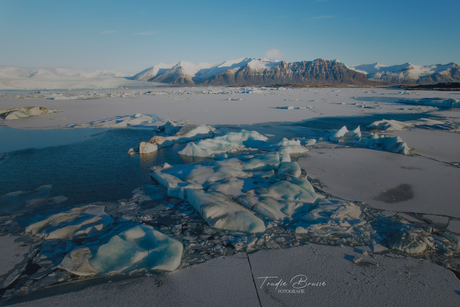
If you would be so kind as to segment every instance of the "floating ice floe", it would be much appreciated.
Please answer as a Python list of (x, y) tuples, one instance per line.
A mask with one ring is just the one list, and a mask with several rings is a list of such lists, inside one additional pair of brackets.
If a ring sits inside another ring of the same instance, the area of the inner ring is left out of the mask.
[(267, 137), (255, 131), (248, 131), (243, 129), (239, 132), (229, 132), (224, 135), (210, 139), (201, 140), (195, 143), (189, 143), (183, 150), (179, 152), (180, 155), (202, 157), (211, 157), (217, 154), (237, 151), (243, 149), (281, 150), (285, 149), (289, 149), (291, 153), (304, 153), (308, 151), (305, 147), (302, 146), (300, 140), (289, 140), (285, 138), (277, 143), (269, 143)]
[(38, 116), (42, 115), (55, 113), (59, 112), (63, 112), (61, 110), (49, 109), (43, 107), (33, 106), (31, 107), (27, 107), (17, 108), (1, 111), (0, 112), (0, 117), (4, 119), (5, 120), (14, 120), (22, 118), (26, 118), (34, 116)]
[(349, 132), (347, 128), (348, 127), (344, 126), (337, 131), (334, 131), (324, 136), (323, 139), (338, 143), (344, 143), (353, 144), (357, 145), (361, 147), (380, 150), (392, 152), (407, 155), (410, 153), (410, 149), (408, 145), (398, 136), (394, 137), (390, 137), (382, 135), (381, 136), (372, 133), (368, 135), (362, 135), (359, 126), (355, 129)]
[(100, 231), (104, 228), (113, 223), (114, 221), (104, 210), (104, 206), (91, 205), (72, 209), (66, 212), (55, 214), (42, 221), (30, 225), (24, 230), (28, 233), (47, 239), (71, 239), (81, 237), (89, 236)]
[(367, 126), (367, 128), (372, 129), (376, 129), (389, 132), (392, 131), (399, 131), (408, 128), (414, 127), (412, 124), (404, 122), (393, 120), (388, 120), (384, 119), (380, 121), (376, 121), (371, 124)]
[(44, 185), (32, 191), (17, 191), (5, 194), (0, 197), (0, 215), (7, 214), (17, 213), (23, 210), (33, 209), (35, 207), (57, 204), (61, 203), (67, 200), (67, 197), (59, 196), (51, 197), (52, 185)]
[(422, 119), (412, 121), (404, 122), (393, 120), (386, 120), (376, 121), (371, 124), (367, 126), (367, 128), (380, 130), (385, 131), (399, 131), (404, 129), (418, 127), (416, 128), (433, 129), (446, 130), (453, 131), (457, 131), (460, 129), (460, 125), (454, 123), (450, 123), (441, 121), (424, 118), (420, 118)]
[(147, 270), (174, 271), (180, 265), (182, 256), (183, 248), (182, 243), (163, 234), (152, 227), (147, 225), (138, 225), (114, 236), (106, 243), (101, 245), (96, 248), (83, 246), (77, 248), (68, 253), (62, 261), (59, 267), (76, 275), (86, 276), (95, 274), (120, 273), (128, 273), (137, 270)]
[(422, 98), (424, 99), (414, 100), (404, 100), (398, 101), (405, 104), (418, 105), (422, 105), (439, 107), (456, 108), (460, 108), (460, 100), (449, 98), (450, 99), (438, 98)]
[(176, 143), (181, 143), (193, 141), (205, 138), (209, 138), (214, 136), (214, 128), (204, 125), (195, 126), (191, 125), (187, 126), (179, 126), (170, 121), (168, 121), (165, 125), (159, 126), (154, 130), (160, 135), (156, 135), (147, 142), (141, 142), (138, 151), (135, 151), (132, 147), (127, 154), (137, 154), (135, 153), (143, 154), (155, 152), (160, 148), (170, 146)]
[(122, 128), (142, 126), (142, 127), (149, 126), (153, 126), (155, 122), (160, 119), (154, 115), (147, 115), (138, 113), (134, 115), (118, 116), (102, 120), (93, 121), (85, 124), (76, 124), (68, 125), (69, 128)]
[(296, 209), (303, 206), (311, 207), (311, 203), (322, 196), (315, 193), (313, 188), (307, 180), (300, 177), (302, 172), (297, 163), (289, 161), (289, 150), (284, 150), (281, 158), (277, 151), (256, 155), (245, 155), (222, 160), (196, 163), (188, 165), (180, 165), (156, 171), (151, 176), (168, 189), (168, 195), (188, 201), (210, 226), (222, 229), (255, 233), (266, 231), (264, 223), (254, 212), (263, 218), (271, 220), (282, 220), (286, 218), (290, 218)]

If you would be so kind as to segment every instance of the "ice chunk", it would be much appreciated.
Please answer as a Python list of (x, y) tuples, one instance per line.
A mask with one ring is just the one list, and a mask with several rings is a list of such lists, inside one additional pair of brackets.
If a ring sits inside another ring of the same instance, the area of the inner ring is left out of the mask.
[(325, 136), (324, 135), (324, 139), (329, 140), (335, 142), (340, 142), (343, 137), (344, 137), (347, 132), (348, 134), (348, 130), (346, 126), (343, 126), (342, 128), (337, 131), (333, 132), (330, 133)]
[(298, 178), (301, 176), (301, 169), (297, 162), (282, 162), (278, 170), (277, 175), (279, 179), (283, 179), (288, 176), (292, 176)]
[(178, 126), (171, 121), (167, 121), (167, 123), (161, 126), (159, 126), (154, 130), (157, 132), (163, 133), (169, 136), (171, 136), (175, 134), (179, 131), (181, 127), (179, 126)]
[(317, 139), (307, 139), (309, 140), (302, 141), (302, 145), (306, 146), (310, 146), (315, 145), (317, 141), (315, 140)]
[(141, 142), (139, 146), (139, 153), (141, 154), (145, 154), (154, 152), (158, 150), (158, 145), (156, 144), (149, 143), (145, 142)]
[(436, 98), (422, 98), (424, 99), (414, 100), (402, 100), (400, 101), (401, 103), (418, 105), (423, 105), (439, 107), (460, 108), (460, 100), (449, 98), (450, 99)]
[[(214, 130), (212, 127), (204, 125), (200, 125), (198, 126), (182, 126), (174, 135), (166, 136), (160, 136), (158, 135), (153, 137), (148, 143), (157, 144), (161, 147), (169, 146), (175, 143), (181, 143), (193, 141), (214, 136)], [(175, 130), (172, 129), (164, 128), (166, 132), (171, 133)]]
[(0, 117), (6, 120), (15, 120), (21, 118), (26, 118), (34, 116), (37, 116), (54, 113), (61, 112), (61, 110), (48, 109), (43, 107), (33, 106), (32, 107), (28, 107), (16, 108), (3, 111), (0, 111)]
[(89, 259), (93, 256), (91, 250), (87, 247), (79, 247), (66, 255), (58, 267), (76, 275), (83, 276), (90, 276), (98, 273), (98, 271), (89, 263)]
[(324, 139), (339, 143), (344, 143), (349, 142), (352, 144), (360, 146), (366, 148), (382, 150), (407, 155), (410, 153), (410, 149), (408, 145), (399, 137), (393, 137), (381, 136), (374, 134), (370, 134), (363, 137), (360, 131), (359, 126), (354, 130), (349, 133), (345, 126), (338, 131), (327, 134)]
[(274, 199), (270, 197), (260, 197), (250, 194), (242, 195), (237, 198), (236, 201), (246, 207), (263, 216), (273, 220), (282, 220), (286, 218), (290, 218), (298, 208), (302, 207), (306, 210), (308, 210), (314, 205), (311, 203), (305, 203), (292, 201), (278, 200)]
[(410, 254), (418, 254), (426, 250), (428, 246), (427, 245), (420, 234), (420, 233), (409, 230), (410, 231), (402, 231), (397, 234), (390, 242), (390, 247), (397, 250)]
[(365, 219), (362, 216), (362, 210), (359, 206), (355, 204), (337, 200), (330, 200), (322, 199), (317, 201), (316, 208), (300, 216), (299, 219), (301, 222), (297, 228), (295, 233), (310, 233), (320, 235), (330, 235), (338, 233), (344, 234), (354, 227), (360, 226), (367, 223)]
[[(280, 157), (278, 152), (270, 152), (263, 155), (257, 155), (253, 156), (249, 159), (241, 163), (243, 170), (248, 171), (255, 171), (274, 170), (278, 168), (280, 164)], [(246, 159), (243, 156), (242, 159)]]
[(167, 271), (173, 271), (180, 265), (182, 256), (183, 248), (182, 243), (167, 236), (147, 225), (139, 225), (113, 236), (107, 243), (100, 245), (96, 252), (92, 252), (88, 247), (81, 247), (67, 254), (59, 267), (77, 275), (93, 275), (97, 273), (129, 272), (141, 269)]
[(377, 149), (407, 155), (410, 153), (410, 149), (408, 145), (398, 136), (394, 137), (381, 136), (381, 137), (373, 139), (365, 139), (361, 140), (361, 145), (366, 148)]
[(367, 128), (374, 129), (378, 129), (384, 131), (399, 131), (405, 129), (403, 128), (413, 127), (413, 125), (411, 124), (398, 121), (394, 120), (386, 120), (384, 119), (380, 121), (376, 121), (371, 124), (367, 126)]
[[(203, 125), (199, 126), (176, 126), (173, 122), (168, 121), (165, 125), (157, 127), (156, 131), (162, 132), (168, 136), (156, 135), (147, 142), (141, 142), (139, 146), (139, 153), (149, 153), (154, 152), (163, 147), (171, 146), (175, 143), (180, 142), (188, 142), (204, 138), (208, 138), (214, 136), (214, 130), (212, 127)], [(196, 156), (203, 156), (203, 154), (197, 151)], [(133, 149), (133, 151), (130, 150), (129, 153), (136, 153)]]
[(46, 219), (28, 226), (25, 230), (27, 232), (45, 239), (67, 239), (90, 235), (101, 230), (114, 222), (113, 220), (109, 215), (104, 212), (104, 206), (90, 205), (84, 207), (74, 208), (69, 211), (53, 215)]
[(193, 143), (188, 143), (186, 147), (178, 153), (181, 155), (199, 157), (209, 157), (213, 155), (214, 153), (213, 149), (205, 148), (201, 147)]
[(198, 152), (202, 155), (199, 156), (205, 156), (204, 153), (210, 153), (206, 156), (212, 156), (212, 154), (219, 153), (227, 152), (237, 150), (243, 148), (249, 148), (253, 147), (258, 148), (261, 142), (263, 143), (267, 141), (267, 137), (264, 136), (254, 131), (248, 131), (243, 129), (239, 132), (231, 132), (219, 137), (214, 137), (213, 139), (201, 140), (192, 145), (190, 143), (178, 154), (193, 156), (194, 152)]
[(300, 186), (289, 182), (284, 180), (280, 180), (273, 184), (268, 187), (260, 187), (255, 189), (255, 193), (259, 196), (263, 196), (270, 197), (275, 199), (284, 200), (303, 202), (303, 203), (308, 202), (310, 203), (315, 201), (318, 197), (315, 192), (308, 191)]
[(237, 203), (226, 197), (222, 194), (214, 192), (207, 192), (200, 190), (190, 190), (187, 195), (188, 200), (192, 206), (196, 209), (208, 224), (213, 227), (222, 229), (247, 232), (253, 233), (264, 232), (265, 228), (263, 221), (258, 218), (252, 213), (241, 206)]

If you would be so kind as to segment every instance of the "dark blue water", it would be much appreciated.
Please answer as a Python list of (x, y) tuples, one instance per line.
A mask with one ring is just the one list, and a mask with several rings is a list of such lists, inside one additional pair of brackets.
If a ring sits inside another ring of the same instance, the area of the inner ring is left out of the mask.
[(158, 152), (146, 155), (127, 155), (128, 151), (131, 147), (136, 148), (141, 141), (147, 141), (153, 136), (152, 131), (139, 129), (113, 129), (92, 137), (88, 137), (86, 141), (66, 145), (36, 149), (21, 150), (8, 153), (9, 157), (0, 164), (0, 195), (19, 190), (24, 191), (33, 190), (42, 185), (53, 184), (53, 194), (67, 196), (69, 205), (76, 205), (99, 201), (114, 201), (125, 198), (130, 198), (134, 189), (145, 184), (154, 184), (155, 182), (150, 176), (152, 166), (162, 164), (166, 161), (170, 164), (183, 164), (197, 161), (176, 154), (187, 145), (185, 144), (178, 144), (158, 150)]

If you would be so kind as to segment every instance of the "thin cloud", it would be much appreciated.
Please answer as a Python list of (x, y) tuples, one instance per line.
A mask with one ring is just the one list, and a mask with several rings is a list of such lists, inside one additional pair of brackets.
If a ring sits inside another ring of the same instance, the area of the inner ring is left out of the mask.
[(326, 19), (334, 18), (336, 16), (332, 16), (328, 15), (329, 16), (316, 16), (311, 18), (309, 18), (313, 20)]
[(133, 35), (137, 35), (146, 36), (158, 34), (161, 31), (157, 31), (153, 30), (154, 31), (149, 31), (141, 32), (133, 33)]
[(265, 56), (268, 58), (272, 58), (279, 59), (283, 58), (284, 54), (280, 49), (270, 49), (265, 52)]
[(118, 32), (116, 31), (104, 31), (100, 32), (100, 34), (110, 34)]

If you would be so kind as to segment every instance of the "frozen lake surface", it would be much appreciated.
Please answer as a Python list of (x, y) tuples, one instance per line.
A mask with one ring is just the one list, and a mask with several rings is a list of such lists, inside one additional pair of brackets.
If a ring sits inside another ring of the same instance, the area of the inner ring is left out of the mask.
[[(12, 98), (11, 91), (0, 97), (1, 110), (37, 105), (62, 112), (1, 121), (0, 164), (1, 244), (9, 247), (5, 254), (19, 255), (5, 262), (0, 278), (3, 300), (27, 300), (42, 297), (65, 288), (70, 298), (79, 286), (126, 278), (130, 287), (143, 279), (131, 279), (153, 273), (178, 270), (173, 274), (153, 275), (162, 282), (174, 282), (175, 277), (190, 281), (189, 274), (222, 274), (234, 281), (241, 280), (246, 289), (255, 288), (264, 304), (271, 301), (267, 293), (288, 305), (299, 301), (299, 297), (289, 299), (270, 288), (264, 289), (258, 278), (275, 274), (289, 278), (299, 274), (313, 274), (328, 283), (327, 293), (349, 293), (347, 297), (362, 296), (362, 284), (347, 275), (351, 272), (390, 283), (393, 273), (408, 267), (418, 281), (443, 279), (443, 297), (448, 304), (455, 300), (453, 289), (457, 289), (458, 281), (451, 271), (458, 273), (460, 249), (460, 212), (457, 208), (456, 186), (460, 183), (459, 136), (459, 109), (432, 106), (437, 102), (458, 99), (459, 93), (405, 92), (392, 89), (325, 88), (303, 89), (236, 88), (158, 88), (149, 90), (104, 91), (103, 95), (91, 92), (22, 92), (23, 98)], [(303, 252), (311, 253), (315, 263), (306, 267), (297, 260)], [(281, 264), (291, 251), (296, 270)], [(329, 258), (347, 271), (326, 269)], [(416, 105), (399, 103), (400, 99), (434, 103)], [(237, 264), (240, 271), (229, 274), (223, 267)], [(422, 297), (426, 291), (414, 286), (413, 290)], [(309, 267), (322, 266), (323, 276)], [(178, 289), (190, 294), (191, 288), (177, 285)], [(331, 302), (339, 302), (339, 296), (331, 295)], [(371, 293), (371, 283), (366, 283), (366, 293)], [(404, 298), (413, 295), (400, 290)], [(130, 154), (142, 150), (152, 153)], [(210, 269), (216, 263), (220, 269)]]

